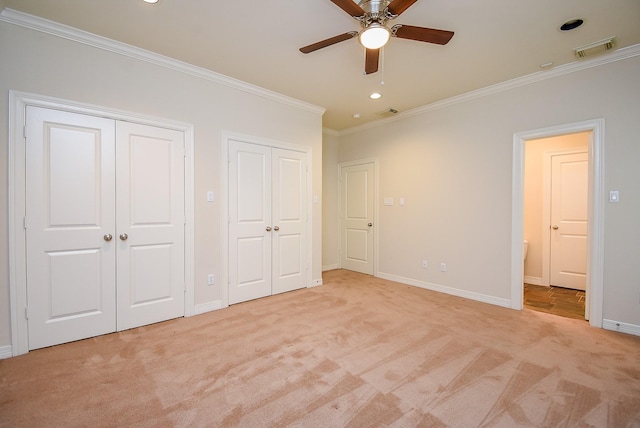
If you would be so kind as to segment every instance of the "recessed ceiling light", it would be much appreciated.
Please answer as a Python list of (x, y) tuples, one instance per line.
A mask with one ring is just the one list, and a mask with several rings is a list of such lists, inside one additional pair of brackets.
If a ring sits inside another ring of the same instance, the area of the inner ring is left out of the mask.
[(584, 21), (585, 20), (577, 18), (579, 19), (573, 19), (568, 21), (561, 25), (560, 30), (563, 31), (569, 31), (577, 28), (581, 26), (584, 22)]
[(370, 98), (375, 100), (381, 98), (382, 95), (379, 93), (375, 92), (370, 95)]
[(154, 4), (155, 4), (159, 2), (159, 0), (141, 0), (144, 1), (145, 3)]
[(360, 113), (355, 113), (354, 115), (353, 113), (353, 118), (356, 119), (360, 119), (361, 117)]

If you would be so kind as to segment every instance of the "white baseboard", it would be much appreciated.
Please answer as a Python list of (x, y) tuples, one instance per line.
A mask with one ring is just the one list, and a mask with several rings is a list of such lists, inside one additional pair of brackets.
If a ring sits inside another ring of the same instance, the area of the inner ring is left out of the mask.
[(199, 304), (195, 305), (194, 310), (194, 315), (204, 314), (205, 313), (220, 309), (223, 307), (221, 299), (216, 301), (213, 301), (201, 304)]
[(445, 286), (403, 277), (379, 272), (377, 276), (383, 279), (385, 279), (434, 291), (465, 298), (481, 302), (508, 308), (511, 308), (511, 303), (510, 299), (504, 299), (473, 292), (453, 288)]
[(320, 279), (316, 279), (311, 281), (311, 283), (308, 288), (313, 287), (319, 286), (323, 285), (323, 280), (321, 277)]
[(5, 359), (13, 357), (13, 353), (12, 346), (10, 345), (6, 345), (4, 346), (0, 346), (0, 359)]
[(602, 328), (608, 330), (621, 332), (638, 336), (640, 336), (640, 325), (631, 324), (605, 319), (604, 318)]
[(530, 284), (533, 285), (546, 286), (546, 284), (544, 284), (542, 278), (538, 277), (526, 276), (524, 276), (524, 283)]
[(323, 272), (326, 271), (338, 269), (340, 268), (339, 264), (332, 264), (330, 265), (326, 265), (322, 266), (322, 270)]

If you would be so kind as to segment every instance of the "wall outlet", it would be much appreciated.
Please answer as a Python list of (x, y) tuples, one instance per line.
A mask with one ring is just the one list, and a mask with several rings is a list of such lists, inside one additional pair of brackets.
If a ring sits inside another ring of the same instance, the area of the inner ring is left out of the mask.
[(208, 283), (208, 285), (214, 285), (215, 283), (215, 275), (213, 274), (209, 274), (207, 279)]
[(427, 260), (423, 260), (422, 263), (422, 265), (423, 269), (427, 269), (428, 267), (428, 262)]
[(446, 272), (446, 268), (447, 269), (446, 263), (440, 263), (440, 271), (442, 272)]

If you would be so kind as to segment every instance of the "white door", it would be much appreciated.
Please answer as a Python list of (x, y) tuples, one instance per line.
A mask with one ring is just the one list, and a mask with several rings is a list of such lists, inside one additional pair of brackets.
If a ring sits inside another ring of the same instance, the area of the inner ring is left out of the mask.
[(306, 238), (307, 165), (305, 153), (237, 141), (229, 141), (229, 304), (237, 303), (305, 287), (307, 263)]
[(365, 163), (365, 164), (349, 166), (341, 168), (341, 268), (372, 275), (374, 271), (374, 263), (373, 259), (374, 249), (373, 223), (374, 219), (374, 163)]
[(90, 116), (27, 106), (26, 137), (26, 177), (27, 309), (29, 350), (95, 336), (184, 315), (184, 138), (181, 132), (173, 131)]
[(184, 134), (178, 131), (119, 121), (116, 130), (116, 173), (117, 181), (116, 220), (117, 228), (113, 243), (117, 245), (117, 321), (118, 331), (179, 317), (184, 315), (184, 226), (185, 222), (184, 199)]
[(26, 220), (28, 329), (29, 349), (35, 349), (112, 332), (116, 330), (115, 291), (116, 239), (109, 239), (115, 235), (115, 129), (113, 120), (27, 106), (26, 151)]
[(271, 246), (272, 236), (271, 197), (271, 149), (268, 147), (230, 140), (229, 145), (229, 289), (229, 305), (265, 296), (271, 295)]
[(588, 195), (588, 153), (577, 153), (576, 154), (554, 155), (552, 159), (551, 200), (550, 279), (551, 285), (581, 290), (586, 290), (587, 229)]
[(306, 252), (306, 197), (307, 193), (306, 172), (306, 154), (290, 150), (272, 149), (272, 217), (273, 221), (272, 242), (272, 259), (273, 272), (272, 295), (305, 287), (306, 282), (307, 257)]

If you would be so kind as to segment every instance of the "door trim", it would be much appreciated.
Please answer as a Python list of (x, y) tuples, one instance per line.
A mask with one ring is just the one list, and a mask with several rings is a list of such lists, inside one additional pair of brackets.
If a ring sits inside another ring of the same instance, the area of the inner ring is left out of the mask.
[[(373, 276), (378, 278), (379, 274), (378, 245), (379, 233), (376, 231), (380, 229), (378, 223), (379, 215), (378, 196), (379, 192), (379, 160), (376, 156), (375, 158), (367, 158), (351, 161), (342, 162), (338, 163), (338, 180), (339, 192), (338, 190), (339, 200), (338, 209), (340, 214), (342, 211), (342, 172), (343, 168), (367, 164), (372, 163), (374, 170), (374, 209), (373, 213), (374, 217), (373, 222), (374, 225), (373, 230), (373, 264)], [(341, 254), (342, 248), (342, 233), (340, 232), (340, 239), (337, 241), (339, 246), (337, 250), (339, 254)], [(338, 226), (340, 231), (342, 231), (342, 218), (340, 217)], [(339, 268), (342, 268), (342, 256), (340, 255), (338, 263)]]
[(605, 120), (601, 118), (516, 133), (513, 138), (512, 179), (512, 231), (511, 254), (511, 309), (523, 310), (523, 268), (522, 257), (524, 198), (524, 149), (526, 141), (543, 138), (588, 131), (593, 132), (588, 146), (589, 160), (589, 189), (587, 255), (587, 293), (586, 306), (589, 313), (589, 321), (592, 326), (602, 328), (603, 323), (604, 277), (603, 267), (604, 253), (603, 191), (604, 169)]
[(184, 132), (185, 142), (185, 183), (184, 187), (185, 209), (185, 317), (194, 315), (194, 201), (193, 192), (194, 186), (193, 125), (185, 123), (119, 110), (36, 94), (10, 90), (9, 95), (8, 142), (8, 200), (9, 204), (8, 221), (9, 251), (9, 278), (11, 337), (12, 356), (17, 356), (28, 352), (28, 331), (26, 315), (27, 306), (26, 257), (26, 246), (24, 222), (25, 212), (25, 180), (26, 166), (25, 161), (24, 128), (26, 117), (26, 106), (40, 107), (137, 123)]
[(313, 244), (312, 228), (313, 224), (312, 212), (313, 208), (312, 185), (312, 157), (311, 148), (267, 139), (223, 130), (221, 136), (221, 151), (220, 180), (221, 186), (220, 191), (221, 221), (220, 234), (222, 241), (222, 308), (229, 307), (229, 220), (230, 222), (228, 201), (229, 195), (229, 159), (228, 152), (230, 140), (280, 149), (291, 150), (306, 154), (307, 170), (307, 190), (306, 214), (307, 218), (306, 231), (307, 235), (306, 262), (306, 288), (313, 287), (312, 278), (311, 260)]

